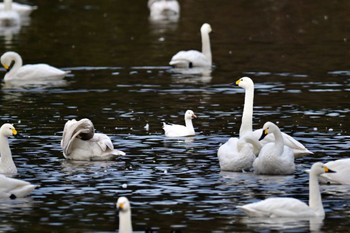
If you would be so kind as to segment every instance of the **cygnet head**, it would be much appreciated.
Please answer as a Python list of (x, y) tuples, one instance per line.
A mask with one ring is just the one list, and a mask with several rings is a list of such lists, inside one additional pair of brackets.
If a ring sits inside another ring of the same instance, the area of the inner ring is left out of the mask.
[(208, 23), (204, 23), (201, 28), (201, 32), (204, 33), (208, 33), (212, 32), (212, 28), (211, 27)]
[(125, 197), (119, 197), (117, 203), (116, 202), (116, 206), (118, 210), (118, 211), (122, 212), (126, 212), (131, 210), (130, 205), (130, 204), (129, 200)]
[(260, 136), (259, 141), (263, 139), (270, 133), (272, 133), (279, 129), (278, 126), (271, 122), (266, 122), (263, 127), (263, 131), (261, 137)]
[(13, 125), (8, 123), (4, 123), (0, 129), (0, 132), (2, 136), (8, 137), (17, 135), (17, 132)]
[(251, 78), (247, 77), (244, 77), (240, 78), (240, 79), (236, 81), (236, 85), (245, 89), (251, 88), (254, 87), (254, 83)]
[(192, 119), (197, 118), (197, 117), (192, 110), (187, 110), (185, 113), (185, 120), (188, 119)]
[(332, 170), (327, 167), (327, 166), (320, 162), (317, 162), (313, 164), (310, 171), (310, 174), (320, 175), (326, 173), (334, 173), (336, 172)]

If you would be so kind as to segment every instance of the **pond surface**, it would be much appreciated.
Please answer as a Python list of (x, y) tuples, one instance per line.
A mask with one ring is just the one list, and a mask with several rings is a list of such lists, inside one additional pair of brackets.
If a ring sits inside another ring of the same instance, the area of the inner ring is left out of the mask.
[[(97, 1), (52, 0), (48, 1), (23, 1), (39, 6), (19, 29), (0, 34), (1, 54), (12, 49), (21, 54), (25, 64), (46, 63), (72, 72), (64, 81), (22, 86), (1, 83), (0, 98), (0, 123), (12, 122), (22, 136), (11, 140), (12, 153), (19, 172), (16, 177), (42, 186), (28, 197), (14, 200), (0, 200), (0, 232), (80, 232), (115, 232), (119, 226), (114, 204), (119, 196), (126, 196), (131, 200), (134, 231), (142, 232), (146, 228), (164, 232), (174, 229), (186, 232), (267, 232), (274, 229), (295, 232), (307, 232), (314, 229), (324, 232), (344, 232), (350, 228), (349, 186), (321, 186), (326, 217), (323, 221), (284, 219), (286, 220), (252, 219), (247, 217), (235, 207), (272, 196), (294, 197), (308, 202), (308, 176), (304, 171), (317, 161), (325, 162), (349, 156), (350, 138), (349, 134), (350, 54), (350, 3), (346, 1), (303, 1), (181, 0), (181, 14), (177, 22), (157, 22), (150, 20), (146, 1), (101, 0)], [(243, 76), (249, 76), (255, 81), (254, 128), (260, 128), (267, 121), (276, 122), (282, 130), (303, 143), (314, 155), (297, 159), (295, 175), (278, 177), (239, 173), (221, 172), (216, 154), (218, 147), (232, 136), (238, 136), (244, 99), (243, 90), (231, 84)], [(116, 148), (123, 150), (127, 155), (110, 162), (71, 162), (64, 159), (60, 145), (63, 127), (68, 119), (80, 119), (86, 117), (91, 118), (98, 132), (104, 132), (110, 136)], [(214, 69), (210, 74), (176, 74), (168, 64), (170, 59), (179, 49), (201, 49), (199, 29), (203, 22), (210, 23), (214, 31), (211, 35)], [(191, 108), (199, 117), (193, 122), (198, 135), (190, 138), (166, 139), (161, 128), (163, 121), (182, 124), (184, 111)], [(149, 131), (143, 128), (148, 123)]]

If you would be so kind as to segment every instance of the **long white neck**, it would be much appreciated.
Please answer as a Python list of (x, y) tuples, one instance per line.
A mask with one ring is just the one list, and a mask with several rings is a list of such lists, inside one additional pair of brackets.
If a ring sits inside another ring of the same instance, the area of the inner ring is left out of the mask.
[[(14, 61), (14, 64), (10, 71), (8, 71), (8, 72), (5, 76), (5, 80), (9, 78), (11, 78), (12, 75), (17, 72), (18, 69), (22, 67), (23, 63), (22, 59), (18, 54), (14, 53), (13, 52), (10, 56), (11, 60)], [(9, 65), (11, 65), (10, 63)]]
[(205, 32), (201, 32), (202, 44), (202, 52), (205, 56), (210, 62), (210, 64), (212, 64), (212, 60), (211, 47), (210, 42), (209, 33)]
[(324, 216), (325, 214), (323, 206), (322, 201), (320, 190), (319, 183), (317, 175), (310, 171), (309, 180), (309, 204), (310, 208), (314, 210), (316, 215), (319, 216)]
[(7, 11), (11, 11), (12, 9), (12, 0), (4, 0), (4, 10)]
[(239, 134), (240, 137), (243, 137), (245, 133), (252, 132), (253, 130), (252, 126), (253, 116), (253, 111), (254, 91), (254, 87), (249, 87), (245, 89), (245, 95), (244, 106), (243, 110), (242, 121)]
[(185, 125), (187, 129), (193, 131), (194, 133), (194, 127), (193, 126), (192, 119), (186, 118), (185, 119)]
[(1, 156), (0, 161), (0, 171), (4, 173), (17, 173), (17, 169), (14, 163), (8, 141), (8, 138), (2, 135), (0, 137), (0, 152)]
[(125, 212), (120, 212), (119, 215), (119, 233), (132, 233), (131, 215), (131, 211), (127, 211)]
[(276, 125), (276, 129), (273, 132), (273, 134), (275, 138), (275, 146), (276, 154), (282, 154), (284, 149), (284, 142), (283, 137), (281, 132), (277, 127)]

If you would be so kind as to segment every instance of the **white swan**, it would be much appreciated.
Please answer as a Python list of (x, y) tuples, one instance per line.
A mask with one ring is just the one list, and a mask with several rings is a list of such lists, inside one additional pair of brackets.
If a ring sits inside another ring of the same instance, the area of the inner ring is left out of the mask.
[(202, 43), (202, 52), (196, 51), (197, 50), (181, 51), (179, 52), (173, 56), (169, 64), (177, 68), (182, 68), (203, 67), (211, 67), (212, 65), (212, 56), (211, 51), (209, 34), (212, 30), (210, 25), (206, 23), (204, 23), (200, 29), (201, 33)]
[(8, 123), (6, 123), (1, 126), (0, 131), (0, 152), (1, 156), (0, 161), (0, 173), (7, 174), (15, 174), (17, 173), (17, 169), (13, 160), (11, 151), (9, 145), (8, 138), (17, 134), (17, 132), (13, 125)]
[(165, 136), (170, 137), (178, 137), (191, 136), (195, 135), (195, 131), (193, 126), (192, 119), (197, 117), (192, 110), (187, 110), (185, 113), (184, 120), (185, 118), (185, 126), (176, 124), (167, 124), (163, 122), (163, 129), (165, 132)]
[(116, 205), (117, 208), (119, 212), (119, 233), (132, 233), (131, 211), (130, 203), (128, 199), (125, 197), (119, 197), (117, 202)]
[(293, 174), (295, 170), (294, 157), (293, 151), (289, 147), (284, 144), (283, 137), (278, 127), (274, 123), (270, 122), (266, 122), (263, 127), (263, 132), (259, 140), (261, 140), (269, 133), (274, 133), (275, 142), (270, 142), (264, 145), (260, 151), (258, 156), (253, 164), (254, 171), (256, 174), (273, 175), (284, 175)]
[(5, 81), (16, 81), (39, 80), (48, 80), (52, 79), (63, 78), (68, 72), (61, 70), (46, 64), (42, 64), (26, 65), (22, 66), (23, 62), (21, 57), (18, 53), (10, 51), (5, 53), (1, 56), (1, 62), (3, 66), (7, 71), (7, 73), (4, 78)]
[(0, 10), (0, 26), (3, 27), (9, 27), (16, 26), (20, 25), (20, 16), (18, 12), (14, 11), (12, 5), (12, 1), (10, 0), (5, 0), (3, 4), (3, 8), (1, 9)]
[(322, 183), (333, 184), (350, 185), (350, 178), (349, 180), (350, 174), (350, 158), (346, 158), (348, 159), (341, 159), (334, 161), (327, 162), (325, 165), (332, 170), (336, 172), (334, 173), (330, 173), (322, 174), (319, 178), (320, 182)]
[(180, 12), (180, 6), (177, 0), (149, 0), (148, 2), (148, 6), (150, 10), (150, 13), (151, 17), (157, 17), (162, 15), (169, 16), (174, 15), (178, 15)]
[(92, 122), (88, 119), (85, 118), (78, 121), (74, 120), (68, 120), (65, 125), (61, 142), (61, 147), (63, 150), (63, 154), (66, 159), (77, 160), (88, 160), (95, 161), (108, 160), (112, 159), (117, 156), (121, 155), (125, 155), (125, 153), (119, 150), (114, 149), (113, 143), (107, 135), (100, 133), (96, 133)]
[[(239, 134), (241, 138), (247, 133), (252, 133), (255, 138), (257, 142), (262, 133), (262, 129), (260, 129), (253, 131), (253, 126), (252, 128), (253, 122), (252, 123), (253, 116), (253, 112), (254, 90), (254, 82), (248, 77), (243, 77), (236, 81), (236, 85), (245, 89), (245, 95), (244, 106), (243, 110), (242, 121)], [(292, 149), (296, 158), (309, 154), (314, 154), (307, 149), (299, 142), (287, 134), (282, 133), (283, 139), (285, 144)], [(269, 135), (260, 143), (265, 145), (265, 143), (274, 141), (273, 135)]]
[(37, 187), (40, 187), (37, 185), (33, 185), (28, 182), (17, 179), (11, 178), (5, 176), (0, 174), (0, 198), (11, 198), (11, 199), (24, 197), (28, 195)]
[(326, 166), (320, 162), (316, 162), (318, 163), (313, 164), (309, 176), (309, 205), (297, 199), (293, 198), (269, 198), (262, 201), (241, 206), (237, 206), (237, 208), (245, 212), (248, 216), (267, 217), (324, 217), (325, 215), (320, 192), (318, 180), (319, 175), (329, 172), (334, 172)]
[(4, 0), (4, 2), (2, 3), (0, 3), (0, 11), (5, 9), (6, 4), (12, 4), (12, 10), (15, 11), (22, 16), (29, 16), (29, 15), (33, 10), (37, 9), (37, 6), (32, 6), (18, 3), (14, 2), (11, 1), (13, 0)]

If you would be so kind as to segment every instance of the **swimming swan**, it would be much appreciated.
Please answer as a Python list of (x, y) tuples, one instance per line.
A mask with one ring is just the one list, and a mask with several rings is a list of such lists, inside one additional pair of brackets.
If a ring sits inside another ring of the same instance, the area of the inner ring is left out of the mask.
[(13, 125), (8, 123), (6, 123), (1, 126), (0, 131), (0, 152), (1, 156), (0, 161), (0, 173), (7, 174), (15, 174), (17, 173), (17, 169), (13, 160), (11, 151), (9, 145), (8, 138), (17, 134), (17, 132)]
[(19, 13), (13, 10), (12, 1), (10, 0), (5, 0), (3, 4), (2, 4), (3, 6), (1, 10), (0, 8), (0, 26), (3, 27), (11, 27), (20, 25), (20, 17)]
[(130, 203), (128, 199), (125, 197), (119, 197), (117, 202), (116, 205), (117, 209), (119, 212), (119, 233), (132, 233), (131, 211)]
[[(253, 116), (253, 112), (254, 90), (254, 82), (248, 77), (243, 77), (236, 81), (236, 85), (244, 89), (245, 91), (245, 95), (244, 106), (243, 110), (242, 121), (239, 134), (241, 138), (247, 133), (253, 133), (254, 136), (257, 142), (262, 133), (262, 129), (260, 129), (253, 131), (253, 126), (252, 128), (253, 122), (252, 123)], [(299, 142), (292, 137), (287, 134), (282, 133), (284, 144), (291, 148), (296, 158), (301, 157), (308, 154), (314, 154), (307, 149)], [(273, 135), (268, 135), (264, 140), (259, 143), (263, 144), (274, 141)]]
[(320, 183), (334, 184), (349, 185), (350, 185), (350, 178), (349, 180), (350, 174), (350, 158), (346, 158), (348, 159), (341, 159), (333, 161), (327, 162), (325, 165), (332, 170), (336, 172), (334, 173), (329, 173), (323, 174), (319, 177)]
[(88, 160), (95, 161), (108, 160), (112, 159), (117, 156), (121, 155), (125, 155), (125, 153), (121, 151), (114, 149), (113, 143), (107, 135), (100, 133), (96, 133), (92, 122), (88, 119), (85, 118), (78, 121), (74, 120), (68, 120), (65, 125), (61, 142), (61, 147), (63, 150), (63, 154), (66, 159), (77, 160)]
[(12, 4), (12, 10), (15, 11), (22, 16), (29, 16), (29, 15), (33, 10), (37, 9), (37, 6), (32, 6), (18, 3), (14, 2), (11, 1), (13, 0), (4, 0), (4, 2), (2, 3), (0, 3), (0, 11), (5, 9), (6, 4)]
[(283, 138), (278, 126), (271, 122), (266, 122), (263, 127), (263, 132), (259, 140), (261, 140), (270, 133), (274, 134), (275, 142), (270, 142), (264, 145), (260, 151), (258, 156), (253, 164), (254, 171), (256, 174), (273, 175), (286, 175), (293, 174), (295, 170), (294, 157), (293, 151), (289, 147), (284, 144)]
[(323, 206), (319, 187), (318, 178), (321, 174), (327, 173), (334, 172), (321, 162), (316, 162), (318, 163), (313, 164), (309, 175), (309, 205), (297, 199), (293, 198), (269, 198), (262, 201), (257, 202), (241, 206), (236, 207), (241, 210), (250, 216), (263, 217), (324, 217), (325, 215)]
[(149, 0), (148, 2), (148, 6), (150, 10), (151, 17), (154, 17), (162, 15), (170, 15), (168, 16), (174, 15), (178, 15), (180, 12), (180, 6), (177, 0)]
[(63, 78), (68, 72), (61, 70), (46, 64), (22, 65), (23, 64), (21, 56), (15, 52), (10, 51), (5, 53), (1, 57), (1, 62), (3, 66), (7, 72), (4, 78), (4, 81), (16, 81), (39, 80), (48, 80), (52, 79)]
[(167, 124), (163, 122), (163, 129), (165, 132), (165, 136), (170, 137), (176, 137), (193, 136), (195, 135), (195, 131), (193, 126), (192, 119), (197, 117), (192, 110), (187, 110), (185, 113), (184, 120), (185, 118), (185, 127), (184, 125), (172, 124)]
[(0, 198), (11, 198), (11, 199), (24, 197), (28, 195), (37, 187), (40, 187), (37, 185), (33, 185), (28, 182), (17, 179), (11, 178), (5, 176), (0, 174)]
[(212, 30), (210, 25), (206, 23), (204, 23), (201, 28), (202, 46), (202, 52), (196, 51), (197, 50), (181, 51), (179, 52), (173, 56), (169, 64), (177, 68), (182, 68), (203, 67), (211, 67), (212, 65), (212, 56), (211, 51), (209, 34)]

